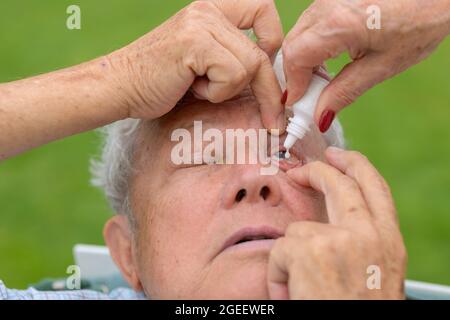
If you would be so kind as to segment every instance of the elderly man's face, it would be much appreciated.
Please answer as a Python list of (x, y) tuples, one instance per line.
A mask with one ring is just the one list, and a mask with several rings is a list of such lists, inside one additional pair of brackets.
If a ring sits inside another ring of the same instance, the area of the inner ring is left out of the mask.
[[(322, 196), (311, 189), (298, 186), (287, 177), (285, 170), (295, 164), (320, 158), (326, 146), (321, 134), (314, 128), (302, 142), (298, 142), (291, 153), (294, 158), (291, 163), (280, 163), (280, 170), (274, 175), (261, 175), (259, 164), (243, 164), (175, 165), (171, 160), (171, 152), (176, 142), (170, 141), (171, 134), (176, 128), (192, 126), (194, 121), (202, 120), (204, 130), (213, 127), (223, 131), (230, 129), (263, 129), (257, 103), (252, 95), (244, 94), (236, 99), (217, 105), (195, 100), (186, 103), (161, 119), (155, 124), (145, 124), (140, 131), (134, 164), (136, 172), (131, 180), (131, 205), (136, 223), (129, 245), (109, 245), (112, 253), (130, 283), (137, 289), (143, 288), (150, 298), (219, 298), (249, 298), (253, 299), (268, 298), (266, 280), (269, 252), (276, 238), (283, 235), (289, 223), (301, 220), (328, 221)], [(280, 138), (280, 151), (286, 135)], [(117, 255), (130, 255), (128, 260)], [(124, 250), (116, 248), (129, 248), (129, 254)]]

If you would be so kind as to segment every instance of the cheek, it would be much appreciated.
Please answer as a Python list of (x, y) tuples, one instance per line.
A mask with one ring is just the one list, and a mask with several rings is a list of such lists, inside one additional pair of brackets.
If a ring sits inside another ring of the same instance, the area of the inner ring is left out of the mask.
[[(208, 243), (206, 238), (207, 230), (214, 213), (214, 207), (217, 202), (214, 187), (205, 183), (195, 177), (191, 179), (177, 179), (172, 181), (168, 180), (166, 186), (154, 193), (146, 211), (141, 230), (141, 235), (139, 239), (139, 245), (141, 253), (140, 266), (142, 278), (144, 278), (144, 288), (150, 288), (148, 293), (160, 297), (169, 295), (173, 297), (192, 286), (207, 261)], [(163, 290), (156, 293), (155, 288), (159, 288)]]

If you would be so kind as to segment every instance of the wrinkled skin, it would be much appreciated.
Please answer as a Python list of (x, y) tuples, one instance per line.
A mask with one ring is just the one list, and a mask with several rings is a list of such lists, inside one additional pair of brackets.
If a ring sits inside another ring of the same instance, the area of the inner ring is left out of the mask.
[[(352, 60), (333, 80), (329, 86), (324, 90), (316, 108), (315, 117), (316, 124), (320, 123), (321, 116), (327, 111), (332, 111), (336, 114), (372, 87), (400, 73), (429, 56), (450, 32), (450, 1), (446, 0), (423, 1), (419, 0), (372, 0), (368, 1), (338, 0), (334, 1), (316, 0), (302, 14), (283, 42), (284, 67), (287, 80), (288, 97), (287, 104), (291, 105), (303, 95), (310, 81), (314, 68), (327, 60), (347, 52)], [(372, 8), (379, 8), (380, 29), (374, 28), (374, 17), (378, 16)]]
[[(189, 101), (154, 123), (145, 123), (139, 134), (135, 159), (136, 172), (131, 180), (131, 201), (136, 227), (130, 230), (128, 219), (122, 215), (112, 218), (105, 227), (105, 237), (114, 259), (131, 285), (138, 290), (144, 290), (149, 297), (162, 299), (171, 298), (207, 299), (250, 298), (258, 299), (277, 298), (361, 298), (380, 297), (401, 298), (403, 294), (401, 286), (404, 275), (404, 260), (392, 259), (393, 268), (384, 269), (384, 249), (376, 232), (367, 233), (366, 224), (357, 218), (354, 225), (357, 232), (340, 234), (341, 227), (330, 226), (322, 190), (314, 188), (298, 177), (298, 171), (311, 165), (318, 180), (332, 167), (316, 159), (324, 160), (325, 142), (315, 127), (305, 140), (294, 147), (292, 164), (280, 163), (280, 170), (274, 176), (262, 176), (259, 171), (260, 165), (225, 165), (221, 164), (181, 166), (173, 165), (170, 160), (170, 152), (175, 143), (169, 140), (173, 129), (191, 126), (194, 120), (203, 120), (203, 130), (210, 126), (223, 130), (227, 128), (263, 128), (258, 112), (258, 106), (253, 96), (245, 94), (223, 104), (211, 106), (209, 102)], [(222, 251), (225, 241), (239, 229), (259, 227), (274, 229), (283, 237), (254, 246), (235, 246)], [(388, 290), (375, 293), (365, 289), (367, 266), (376, 262), (383, 267), (383, 283), (392, 283)], [(352, 192), (353, 184), (349, 191), (344, 184), (345, 205), (330, 208), (332, 214), (345, 215), (349, 207), (366, 208)], [(385, 238), (388, 245), (395, 244), (399, 249), (391, 253), (396, 255), (403, 246), (396, 222)], [(327, 184), (336, 189), (340, 187), (327, 176)], [(246, 196), (238, 200), (237, 194), (244, 188)], [(338, 280), (343, 278), (350, 282), (331, 281), (326, 285), (325, 280)], [(317, 163), (322, 164), (326, 169), (317, 170)], [(333, 276), (337, 269), (342, 273), (338, 278)], [(379, 202), (383, 204), (389, 203), (390, 197)], [(394, 216), (393, 206), (387, 214)], [(288, 281), (286, 274), (292, 275)]]

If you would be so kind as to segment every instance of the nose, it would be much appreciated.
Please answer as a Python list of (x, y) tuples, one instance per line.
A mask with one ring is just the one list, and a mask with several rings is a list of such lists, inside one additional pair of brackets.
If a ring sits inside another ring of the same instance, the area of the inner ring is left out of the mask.
[(281, 191), (278, 180), (274, 176), (268, 175), (261, 175), (259, 165), (245, 165), (235, 169), (224, 189), (224, 205), (227, 209), (237, 205), (247, 203), (259, 203), (269, 206), (277, 206), (281, 200)]

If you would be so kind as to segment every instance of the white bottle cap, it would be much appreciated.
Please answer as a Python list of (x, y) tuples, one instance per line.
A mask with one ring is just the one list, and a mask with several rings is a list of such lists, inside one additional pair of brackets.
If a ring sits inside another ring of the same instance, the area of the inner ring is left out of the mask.
[(290, 118), (287, 128), (288, 135), (284, 143), (284, 147), (287, 149), (286, 157), (289, 157), (289, 149), (293, 147), (297, 139), (302, 139), (309, 130), (310, 125), (313, 121), (313, 114), (322, 90), (330, 83), (328, 81), (317, 75), (313, 75), (311, 82), (304, 96), (293, 105), (294, 117)]

